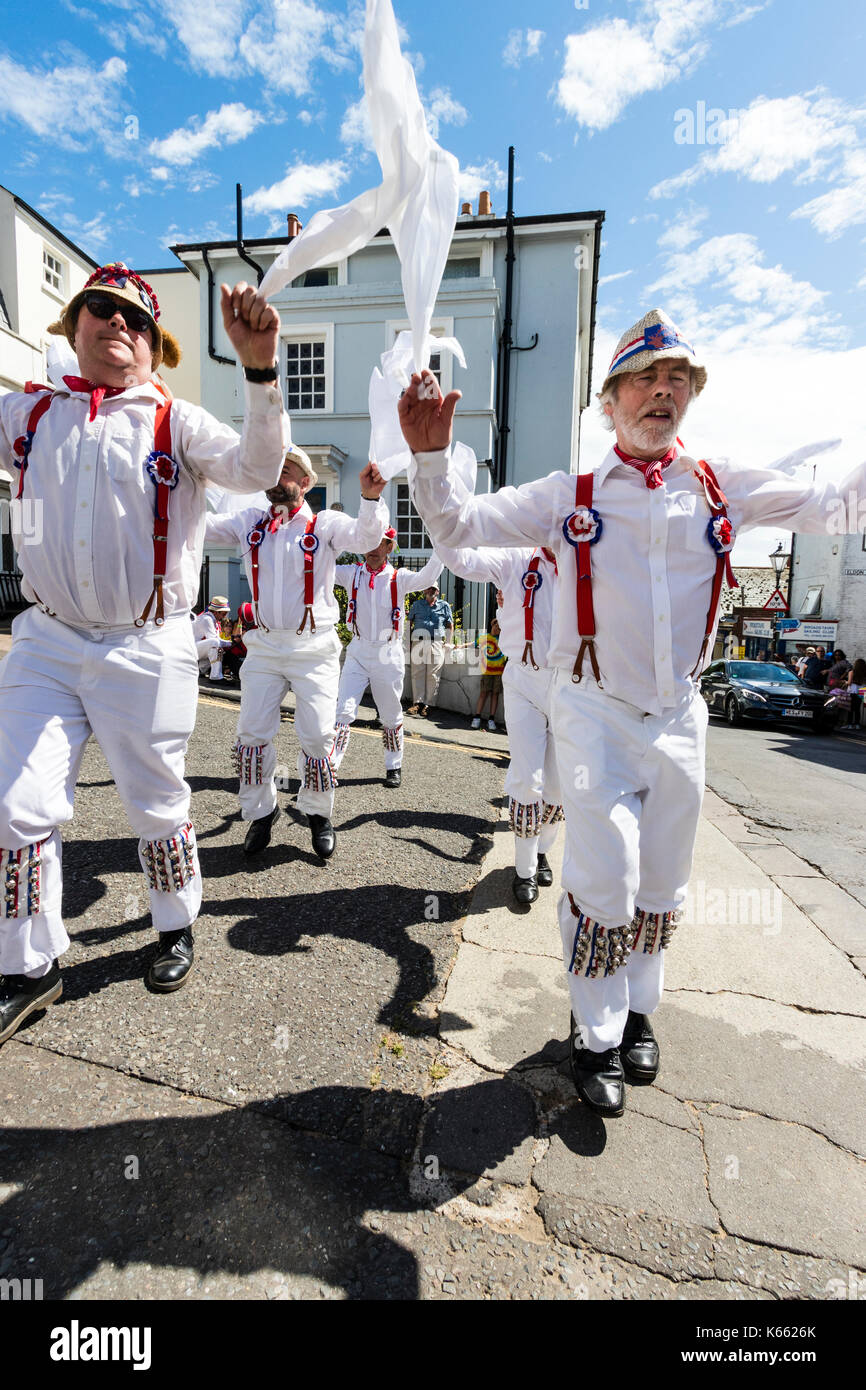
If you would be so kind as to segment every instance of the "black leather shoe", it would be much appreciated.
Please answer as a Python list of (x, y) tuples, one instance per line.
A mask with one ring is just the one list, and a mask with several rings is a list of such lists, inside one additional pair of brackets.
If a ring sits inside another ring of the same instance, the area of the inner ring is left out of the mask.
[(272, 825), (278, 814), (278, 807), (266, 816), (251, 821), (244, 843), (244, 854), (249, 855), (255, 855), (261, 853), (269, 844), (271, 837)]
[(658, 1044), (647, 1016), (629, 1011), (621, 1045), (623, 1068), (630, 1079), (642, 1081), (653, 1081), (658, 1074), (660, 1057)]
[(614, 1047), (600, 1053), (581, 1047), (576, 1027), (572, 1017), (570, 1045), (570, 1062), (573, 1079), (579, 1097), (587, 1107), (599, 1115), (610, 1118), (621, 1116), (624, 1112), (624, 1072), (618, 1048)]
[(538, 885), (542, 887), (547, 887), (552, 885), (553, 881), (553, 874), (545, 854), (539, 854), (537, 864), (536, 877)]
[(23, 975), (8, 975), (0, 978), (0, 1044), (11, 1036), (30, 1014), (43, 1010), (62, 995), (61, 969), (55, 959), (48, 973), (37, 979), (31, 979)]
[(331, 857), (335, 848), (335, 832), (328, 818), (317, 815), (308, 815), (308, 822), (311, 830), (313, 850), (322, 858), (327, 859)]
[(185, 983), (193, 967), (193, 935), (190, 927), (179, 931), (159, 933), (160, 943), (158, 952), (151, 962), (146, 982), (155, 990), (162, 992), (170, 992), (181, 988)]
[(522, 905), (529, 905), (538, 898), (538, 885), (536, 876), (522, 878), (515, 874), (512, 884), (512, 890), (515, 900)]
[(386, 770), (385, 783), (386, 787), (399, 787), (401, 783), (401, 770), (398, 768)]

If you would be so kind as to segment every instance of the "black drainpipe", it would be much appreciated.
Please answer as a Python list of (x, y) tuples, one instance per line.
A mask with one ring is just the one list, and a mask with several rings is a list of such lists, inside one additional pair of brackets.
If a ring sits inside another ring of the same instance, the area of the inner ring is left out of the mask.
[(237, 234), (236, 243), (239, 256), (257, 272), (257, 285), (260, 285), (264, 274), (263, 268), (254, 261), (246, 251), (243, 244), (242, 227), (242, 189), (240, 183), (236, 183), (236, 224)]
[(512, 315), (514, 251), (514, 211), (513, 204), (514, 182), (514, 147), (510, 146), (508, 156), (508, 185), (506, 223), (506, 285), (503, 329), (499, 346), (501, 373), (498, 416), (499, 432), (494, 483), (498, 487), (505, 485), (509, 427), (508, 418), (510, 399), (510, 365), (512, 345)]
[(216, 362), (227, 365), (236, 365), (235, 359), (217, 354), (214, 348), (214, 309), (213, 305), (214, 277), (206, 248), (202, 245), (201, 250), (208, 277), (208, 353), (210, 358)]

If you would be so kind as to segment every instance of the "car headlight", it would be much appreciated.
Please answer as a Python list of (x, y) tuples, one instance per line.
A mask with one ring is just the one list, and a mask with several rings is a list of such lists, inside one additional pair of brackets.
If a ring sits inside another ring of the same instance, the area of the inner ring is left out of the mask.
[(757, 691), (742, 689), (741, 694), (743, 699), (748, 702), (761, 703), (768, 703), (767, 697)]

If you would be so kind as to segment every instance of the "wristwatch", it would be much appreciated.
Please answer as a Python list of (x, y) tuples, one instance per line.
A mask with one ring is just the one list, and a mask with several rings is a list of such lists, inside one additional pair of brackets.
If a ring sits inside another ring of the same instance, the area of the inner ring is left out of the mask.
[(244, 367), (244, 376), (247, 381), (258, 384), (265, 383), (276, 383), (278, 379), (278, 372), (277, 365), (273, 364), (272, 366), (260, 369), (258, 368)]

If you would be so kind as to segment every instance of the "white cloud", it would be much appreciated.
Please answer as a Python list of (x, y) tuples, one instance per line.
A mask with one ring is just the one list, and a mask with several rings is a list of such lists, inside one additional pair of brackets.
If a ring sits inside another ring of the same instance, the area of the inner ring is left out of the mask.
[(440, 124), (457, 125), (464, 125), (469, 118), (468, 113), (461, 103), (454, 99), (447, 88), (437, 87), (431, 91), (429, 98), (422, 100), (429, 130), (434, 140), (438, 140)]
[(517, 68), (526, 59), (538, 56), (546, 32), (539, 29), (527, 29), (524, 34), (523, 29), (511, 29), (509, 33), (502, 55), (505, 65)]
[(153, 141), (148, 148), (150, 154), (170, 165), (181, 166), (193, 163), (205, 150), (225, 144), (233, 144), (247, 137), (264, 119), (262, 114), (246, 107), (241, 103), (224, 104), (216, 111), (209, 112), (203, 121), (193, 118), (183, 127), (177, 129), (164, 139)]
[(168, 182), (171, 178), (172, 171), (167, 166), (154, 166), (151, 170), (151, 177), (163, 182)]
[(350, 171), (341, 160), (328, 160), (319, 165), (299, 163), (287, 168), (284, 178), (273, 185), (259, 188), (245, 198), (245, 209), (253, 214), (278, 212), (282, 214), (304, 208), (311, 202), (333, 195), (348, 178)]
[(704, 208), (698, 208), (680, 212), (675, 221), (668, 226), (658, 239), (658, 245), (666, 249), (677, 251), (683, 250), (700, 237), (699, 227), (709, 216), (708, 210)]
[(553, 162), (553, 157), (547, 153), (543, 151), (538, 151), (538, 158), (543, 162), (549, 164)]
[(710, 49), (704, 34), (733, 15), (747, 17), (742, 0), (640, 0), (638, 19), (633, 23), (621, 18), (608, 19), (565, 38), (565, 63), (556, 89), (559, 104), (583, 126), (600, 131), (616, 121), (631, 101), (650, 91), (657, 90), (692, 70)]
[(128, 67), (120, 58), (112, 57), (99, 68), (93, 67), (83, 58), (49, 70), (29, 69), (7, 56), (0, 54), (0, 89), (4, 94), (0, 116), (17, 120), (37, 135), (69, 150), (83, 150), (96, 140), (115, 156), (126, 144), (122, 137), (122, 95)]
[(791, 215), (796, 218), (808, 218), (818, 232), (832, 239), (849, 227), (866, 223), (866, 153), (861, 149), (846, 153), (837, 186), (807, 203)]
[(344, 114), (340, 130), (340, 141), (350, 148), (360, 146), (371, 153), (375, 152), (372, 132), (366, 100), (364, 96), (348, 107)]
[(461, 200), (473, 201), (484, 190), (501, 190), (507, 188), (507, 174), (495, 160), (489, 159), (480, 164), (461, 167), (459, 173), (459, 196)]
[(633, 268), (625, 271), (612, 274), (600, 277), (598, 281), (599, 288), (634, 274)]
[(706, 122), (708, 137), (715, 147), (703, 153), (697, 162), (681, 174), (655, 185), (649, 192), (653, 198), (670, 196), (711, 174), (733, 173), (754, 182), (770, 183), (784, 174), (794, 173), (800, 183), (810, 181), (827, 172), (835, 155), (856, 146), (858, 139), (856, 125), (866, 114), (824, 95), (799, 94), (784, 98), (757, 98), (748, 107), (724, 121)]
[(165, 21), (174, 29), (194, 68), (211, 76), (231, 76), (235, 65), (245, 6), (243, 0), (219, 0), (218, 8), (203, 3), (199, 0), (161, 0), (161, 10)]

